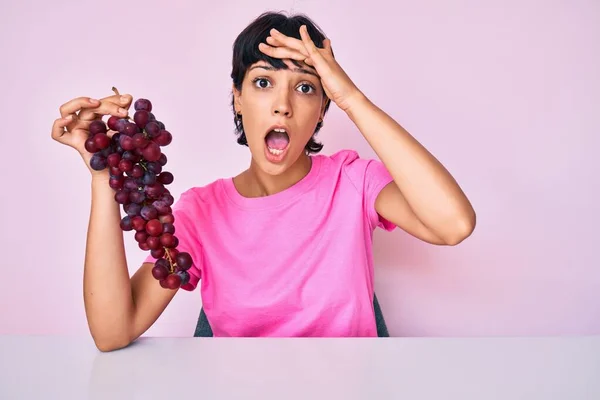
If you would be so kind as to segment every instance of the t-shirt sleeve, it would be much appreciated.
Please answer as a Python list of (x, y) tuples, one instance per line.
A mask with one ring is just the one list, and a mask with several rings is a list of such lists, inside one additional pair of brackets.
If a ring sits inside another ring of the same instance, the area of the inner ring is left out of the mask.
[[(201, 244), (197, 232), (194, 215), (198, 215), (195, 211), (196, 204), (193, 192), (191, 189), (182, 193), (179, 199), (173, 204), (172, 209), (173, 215), (175, 220), (174, 223), (175, 230), (174, 235), (178, 240), (177, 250), (181, 252), (188, 252), (192, 258), (192, 266), (187, 271), (190, 276), (189, 282), (180, 288), (189, 291), (193, 291), (197, 286), (201, 278), (202, 256)], [(145, 262), (155, 263), (157, 259), (148, 252), (148, 255), (144, 261)]]
[(390, 183), (393, 182), (393, 178), (381, 160), (360, 158), (356, 151), (348, 151), (345, 171), (359, 192), (363, 197), (364, 210), (369, 220), (372, 230), (378, 227), (392, 232), (397, 226), (377, 213), (375, 206), (376, 199), (383, 188)]

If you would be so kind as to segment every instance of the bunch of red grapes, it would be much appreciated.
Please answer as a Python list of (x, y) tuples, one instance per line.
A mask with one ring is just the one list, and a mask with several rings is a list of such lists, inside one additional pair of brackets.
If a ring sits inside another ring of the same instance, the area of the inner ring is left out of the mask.
[[(171, 144), (172, 136), (161, 121), (157, 120), (152, 112), (152, 104), (149, 100), (141, 98), (134, 102), (134, 117), (120, 118), (112, 115), (106, 123), (100, 119), (90, 123), (89, 136), (85, 144), (86, 150), (93, 154), (90, 163), (91, 168), (98, 171), (108, 168), (110, 176), (109, 185), (115, 192), (115, 201), (122, 205), (125, 215), (120, 222), (120, 226), (123, 231), (135, 231), (135, 239), (142, 250), (151, 252), (152, 256), (157, 259), (152, 270), (153, 277), (158, 280), (162, 288), (175, 289), (188, 283), (190, 277), (187, 271), (192, 266), (192, 259), (189, 253), (176, 250), (179, 242), (175, 235), (174, 218), (171, 207), (174, 202), (174, 198), (165, 186), (173, 183), (174, 177), (171, 172), (162, 170), (167, 163), (167, 158), (160, 148)], [(109, 129), (115, 133), (109, 137)]]

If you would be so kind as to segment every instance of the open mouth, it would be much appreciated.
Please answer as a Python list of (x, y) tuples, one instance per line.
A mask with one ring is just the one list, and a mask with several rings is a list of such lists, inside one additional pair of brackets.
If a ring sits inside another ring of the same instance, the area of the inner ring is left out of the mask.
[(286, 130), (282, 128), (275, 128), (267, 133), (265, 137), (265, 143), (266, 147), (265, 152), (269, 160), (273, 162), (281, 161), (285, 155), (289, 146), (290, 142), (290, 138)]

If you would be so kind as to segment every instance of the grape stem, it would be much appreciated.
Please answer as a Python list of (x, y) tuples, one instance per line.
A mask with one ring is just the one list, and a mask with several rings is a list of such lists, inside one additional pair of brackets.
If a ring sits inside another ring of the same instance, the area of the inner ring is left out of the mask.
[(170, 272), (173, 273), (174, 271), (174, 264), (169, 252), (168, 248), (164, 247), (165, 251), (165, 254), (169, 262), (171, 270)]

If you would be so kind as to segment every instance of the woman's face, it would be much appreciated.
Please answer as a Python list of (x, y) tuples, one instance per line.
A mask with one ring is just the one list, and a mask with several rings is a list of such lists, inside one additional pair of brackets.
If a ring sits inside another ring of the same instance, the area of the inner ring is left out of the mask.
[[(323, 118), (325, 98), (320, 80), (314, 68), (302, 63), (302, 68), (296, 67), (289, 59), (284, 60), (289, 69), (275, 70), (268, 62), (260, 61), (250, 67), (242, 84), (241, 94), (234, 89), (235, 105), (236, 111), (241, 114), (245, 133), (254, 162), (265, 172), (272, 175), (279, 175), (293, 165), (304, 152), (305, 146), (313, 134), (317, 123)], [(281, 132), (272, 132), (273, 127), (278, 127)]]

